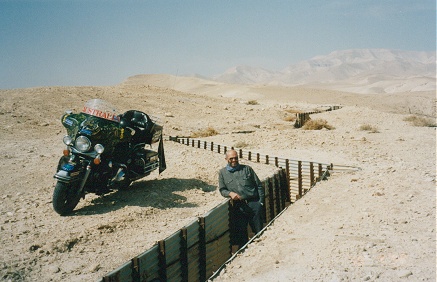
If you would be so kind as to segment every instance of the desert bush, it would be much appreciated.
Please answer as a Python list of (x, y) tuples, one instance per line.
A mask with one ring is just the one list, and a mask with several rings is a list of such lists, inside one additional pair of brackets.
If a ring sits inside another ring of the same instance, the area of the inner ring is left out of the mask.
[(247, 103), (247, 105), (258, 105), (259, 104), (257, 100), (249, 100)]
[(408, 122), (414, 126), (423, 127), (432, 127), (436, 126), (436, 124), (435, 120), (431, 119), (432, 118), (421, 117), (413, 115), (412, 115), (405, 118), (403, 119)]
[(296, 120), (296, 116), (294, 115), (287, 115), (282, 119), (285, 121), (290, 122), (294, 122)]
[(295, 109), (286, 109), (285, 111), (288, 113), (296, 114), (297, 113), (301, 113), (305, 112), (303, 110)]
[(249, 146), (250, 145), (246, 142), (244, 141), (240, 141), (234, 144), (234, 148), (244, 148)]
[(373, 126), (369, 124), (364, 124), (360, 126), (359, 129), (363, 131), (367, 131), (371, 133), (377, 133), (379, 132), (377, 128), (378, 127)]
[(1, 280), (3, 281), (25, 281), (26, 276), (25, 269), (14, 269), (14, 267), (10, 266), (4, 265), (4, 269), (6, 270), (6, 274), (1, 277), (5, 280)]
[(324, 128), (329, 130), (334, 129), (334, 127), (328, 124), (326, 120), (322, 119), (316, 119), (312, 120), (309, 120), (304, 124), (302, 128), (306, 130), (319, 130), (324, 129)]
[(199, 130), (192, 133), (190, 137), (194, 138), (203, 137), (216, 136), (214, 135), (220, 134), (212, 127), (207, 127), (209, 128)]

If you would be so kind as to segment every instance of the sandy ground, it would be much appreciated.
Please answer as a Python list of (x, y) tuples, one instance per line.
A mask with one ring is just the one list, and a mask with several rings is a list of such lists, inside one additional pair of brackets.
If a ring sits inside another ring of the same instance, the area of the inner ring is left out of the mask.
[[(61, 217), (52, 210), (51, 198), (55, 182), (53, 177), (58, 159), (62, 152), (64, 130), (60, 122), (61, 115), (67, 109), (79, 111), (87, 99), (102, 98), (116, 104), (121, 112), (130, 109), (138, 109), (161, 117), (166, 135), (186, 136), (211, 126), (220, 134), (204, 139), (228, 145), (245, 144), (245, 148), (275, 156), (353, 166), (361, 169), (356, 171), (333, 171), (329, 180), (318, 184), (300, 200), (292, 205), (256, 240), (220, 272), (215, 281), (436, 281), (436, 182), (435, 127), (416, 127), (403, 120), (411, 113), (435, 117), (435, 92), (398, 93), (385, 95), (357, 94), (320, 89), (206, 84), (195, 80), (161, 76), (142, 76), (112, 87), (52, 87), (6, 90), (0, 90), (0, 188), (0, 232), (1, 236), (0, 281), (96, 281), (101, 277), (214, 207), (223, 200), (217, 190), (217, 170), (226, 164), (222, 155), (165, 141), (167, 168), (160, 176), (156, 173), (134, 183), (128, 191), (115, 192), (103, 197), (88, 194), (71, 216)], [(288, 110), (321, 108), (328, 105), (343, 105), (342, 109), (311, 116), (327, 120), (336, 129), (315, 131), (292, 128), (293, 123), (284, 120)], [(274, 167), (246, 162), (254, 167), (261, 179), (274, 172)], [(359, 130), (362, 124), (372, 125), (377, 132)], [(259, 105), (247, 105), (248, 100), (257, 100)]]

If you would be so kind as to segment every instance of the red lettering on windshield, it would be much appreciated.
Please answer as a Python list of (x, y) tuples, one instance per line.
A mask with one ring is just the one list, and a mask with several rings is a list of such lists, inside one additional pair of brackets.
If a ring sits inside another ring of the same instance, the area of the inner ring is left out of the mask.
[(109, 120), (118, 122), (120, 121), (118, 116), (114, 114), (105, 112), (84, 106), (83, 111), (84, 113), (98, 117)]

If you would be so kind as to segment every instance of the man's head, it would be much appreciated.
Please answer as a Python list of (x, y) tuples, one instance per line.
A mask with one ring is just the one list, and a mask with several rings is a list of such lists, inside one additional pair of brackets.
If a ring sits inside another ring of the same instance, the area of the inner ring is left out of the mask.
[(226, 158), (225, 158), (230, 166), (234, 168), (238, 166), (239, 162), (238, 161), (238, 153), (234, 150), (230, 150), (226, 152)]

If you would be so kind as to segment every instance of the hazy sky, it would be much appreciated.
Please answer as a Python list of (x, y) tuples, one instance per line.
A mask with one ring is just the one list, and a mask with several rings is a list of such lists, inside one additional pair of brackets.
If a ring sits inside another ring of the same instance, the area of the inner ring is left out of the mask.
[(326, 55), (335, 50), (373, 48), (425, 51), (436, 51), (436, 0), (262, 0), (178, 0), (123, 0), (117, 1), (105, 0), (0, 0), (0, 89), (40, 86), (71, 85), (115, 85), (132, 75), (150, 73), (164, 73), (176, 75), (200, 74), (206, 76), (219, 74), (236, 65), (246, 65), (273, 70), (281, 70), (287, 66), (320, 55)]

